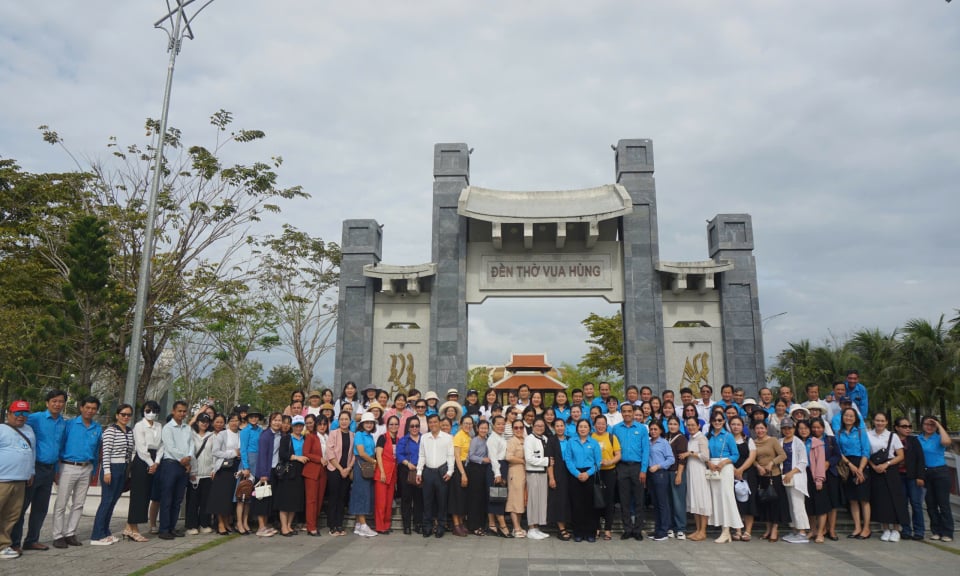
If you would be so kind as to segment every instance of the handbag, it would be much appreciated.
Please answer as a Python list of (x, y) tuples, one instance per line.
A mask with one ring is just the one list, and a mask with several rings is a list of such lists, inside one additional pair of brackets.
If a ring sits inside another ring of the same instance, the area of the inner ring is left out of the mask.
[(407, 484), (412, 485), (417, 485), (417, 473), (416, 469), (408, 469), (406, 479)]
[(705, 469), (705, 475), (707, 480), (721, 480), (721, 475), (719, 471), (713, 471), (709, 469)]
[(238, 481), (235, 490), (235, 497), (237, 502), (242, 503), (248, 502), (254, 493), (254, 482), (248, 478), (243, 478)]
[(293, 467), (291, 461), (287, 461), (278, 463), (274, 468), (274, 472), (278, 480), (283, 480), (291, 478), (293, 474)]
[(881, 465), (889, 460), (889, 451), (891, 447), (893, 435), (893, 432), (888, 432), (889, 436), (887, 446), (874, 453), (870, 455), (870, 461), (875, 465)]
[(602, 480), (597, 479), (593, 485), (593, 502), (594, 508), (599, 509), (605, 508), (606, 504), (604, 494), (605, 486)]
[(773, 483), (771, 480), (767, 487), (758, 489), (758, 501), (763, 504), (770, 504), (777, 501), (778, 495)]
[(841, 480), (845, 482), (849, 479), (850, 475), (850, 469), (849, 464), (844, 460), (842, 459), (837, 462), (836, 468)]
[(508, 488), (505, 486), (493, 485), (489, 487), (489, 501), (493, 503), (499, 503), (506, 502), (508, 495)]
[(261, 481), (255, 485), (254, 490), (254, 496), (259, 500), (261, 500), (272, 497), (272, 487), (270, 484)]
[(365, 479), (373, 479), (375, 472), (376, 464), (360, 458), (361, 477)]

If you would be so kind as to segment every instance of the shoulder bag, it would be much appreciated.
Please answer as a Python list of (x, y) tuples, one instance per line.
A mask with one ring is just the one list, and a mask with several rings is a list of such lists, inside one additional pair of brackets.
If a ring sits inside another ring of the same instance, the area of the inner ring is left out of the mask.
[(364, 459), (360, 459), (361, 477), (365, 479), (373, 479), (375, 474), (376, 464), (368, 461)]
[(606, 507), (605, 496), (604, 498), (605, 485), (599, 477), (599, 471), (595, 476), (595, 480), (593, 484), (593, 504), (595, 509), (602, 509)]
[(887, 446), (870, 455), (870, 461), (875, 465), (880, 465), (890, 460), (889, 453), (892, 444), (893, 432), (888, 430), (889, 437)]

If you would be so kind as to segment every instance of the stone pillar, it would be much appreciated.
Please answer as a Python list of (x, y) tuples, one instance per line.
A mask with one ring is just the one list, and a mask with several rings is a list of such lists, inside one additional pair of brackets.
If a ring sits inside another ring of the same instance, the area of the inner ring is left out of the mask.
[(469, 183), (469, 150), (465, 143), (435, 144), (434, 154), (433, 219), (432, 260), (436, 265), (430, 312), (430, 361), (429, 382), (421, 387), (421, 391), (434, 390), (442, 397), (447, 389), (454, 387), (462, 390), (465, 386), (467, 371), (468, 330), (466, 296), (466, 267), (467, 221), (457, 213), (459, 194)]
[(724, 353), (725, 382), (736, 387), (743, 387), (748, 396), (755, 396), (765, 381), (765, 366), (755, 258), (753, 254), (754, 244), (751, 215), (746, 214), (719, 214), (707, 224), (709, 253), (714, 261), (726, 260), (734, 262), (734, 269), (721, 274), (717, 287), (719, 291)]
[(666, 388), (666, 377), (662, 302), (660, 277), (654, 266), (659, 260), (658, 230), (652, 141), (648, 139), (619, 140), (616, 150), (616, 181), (625, 187), (632, 199), (633, 212), (622, 217), (621, 231), (624, 274), (624, 301), (622, 308), (624, 331), (624, 385), (649, 386), (658, 394)]
[(376, 220), (368, 219), (344, 220), (342, 233), (337, 334), (334, 383), (336, 396), (347, 381), (353, 381), (361, 391), (371, 385), (373, 340), (374, 298), (375, 291), (374, 280), (363, 275), (363, 265), (380, 263), (382, 251), (382, 231)]

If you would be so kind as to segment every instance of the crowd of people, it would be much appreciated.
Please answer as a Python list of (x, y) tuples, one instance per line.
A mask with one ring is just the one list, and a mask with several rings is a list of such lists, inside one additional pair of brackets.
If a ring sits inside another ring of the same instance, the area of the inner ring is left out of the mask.
[[(720, 528), (716, 543), (752, 540), (755, 522), (763, 525), (762, 539), (800, 544), (837, 540), (837, 511), (849, 510), (855, 528), (846, 538), (869, 539), (878, 524), (883, 542), (925, 538), (924, 502), (930, 519), (930, 539), (952, 542), (954, 525), (949, 502), (950, 474), (944, 457), (952, 439), (936, 417), (924, 416), (915, 435), (909, 418), (869, 412), (868, 396), (855, 370), (822, 401), (816, 384), (807, 387), (807, 401), (795, 403), (790, 386), (760, 389), (757, 401), (726, 384), (715, 402), (709, 385), (679, 391), (680, 407), (669, 389), (657, 398), (649, 387), (628, 387), (623, 401), (612, 396), (607, 383), (557, 393), (548, 407), (542, 393), (522, 385), (502, 402), (497, 391), (468, 391), (462, 404), (457, 389), (449, 390), (443, 402), (435, 392), (389, 395), (381, 389), (360, 390), (349, 381), (337, 398), (331, 390), (294, 393), (286, 409), (265, 415), (243, 404), (222, 415), (208, 402), (189, 416), (186, 402), (176, 401), (164, 423), (158, 403), (146, 401), (133, 427), (134, 408), (122, 403), (105, 429), (95, 420), (101, 404), (95, 397), (80, 398), (77, 418), (62, 417), (68, 394), (57, 389), (46, 395), (46, 410), (33, 412), (24, 400), (14, 401), (0, 430), (0, 558), (16, 558), (25, 550), (48, 550), (39, 538), (55, 480), (59, 485), (53, 511), (53, 547), (82, 546), (76, 532), (91, 478), (98, 469), (101, 497), (89, 544), (110, 546), (119, 540), (111, 531), (112, 512), (123, 491), (129, 490), (129, 511), (121, 536), (137, 543), (150, 539), (141, 529), (164, 540), (201, 533), (291, 537), (297, 534), (344, 536), (346, 512), (354, 516), (353, 533), (364, 538), (390, 534), (395, 528), (424, 538), (467, 535), (539, 540), (551, 537), (578, 542), (610, 541), (618, 508), (622, 539), (706, 540), (708, 525)], [(394, 506), (400, 507), (400, 526), (393, 526)], [(176, 527), (184, 506), (184, 528)]]

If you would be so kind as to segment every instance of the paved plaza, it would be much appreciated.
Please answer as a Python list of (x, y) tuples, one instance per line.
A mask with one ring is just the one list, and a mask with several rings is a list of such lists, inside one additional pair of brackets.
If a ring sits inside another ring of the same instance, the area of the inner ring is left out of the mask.
[[(152, 537), (148, 543), (121, 542), (104, 548), (88, 545), (92, 518), (85, 515), (79, 529), (84, 546), (44, 552), (27, 552), (19, 559), (0, 562), (0, 575), (13, 576), (59, 573), (74, 576), (128, 574), (207, 544), (219, 544), (149, 572), (158, 576), (211, 576), (211, 571), (241, 570), (243, 574), (290, 576), (463, 574), (473, 576), (723, 576), (814, 574), (894, 576), (898, 575), (957, 576), (960, 559), (960, 544), (936, 545), (909, 541), (892, 544), (880, 542), (877, 535), (867, 542), (842, 539), (836, 543), (796, 545), (780, 542), (772, 545), (755, 537), (752, 542), (717, 545), (709, 541), (621, 542), (616, 534), (613, 540), (594, 543), (560, 542), (553, 536), (545, 541), (509, 540), (489, 536), (460, 538), (448, 534), (441, 540), (396, 532), (391, 535), (363, 538), (349, 534), (343, 537), (299, 535), (293, 538), (244, 536), (221, 537), (214, 535), (187, 536), (169, 542)], [(114, 530), (118, 535), (123, 525), (114, 521)], [(49, 544), (49, 527), (42, 538)]]

